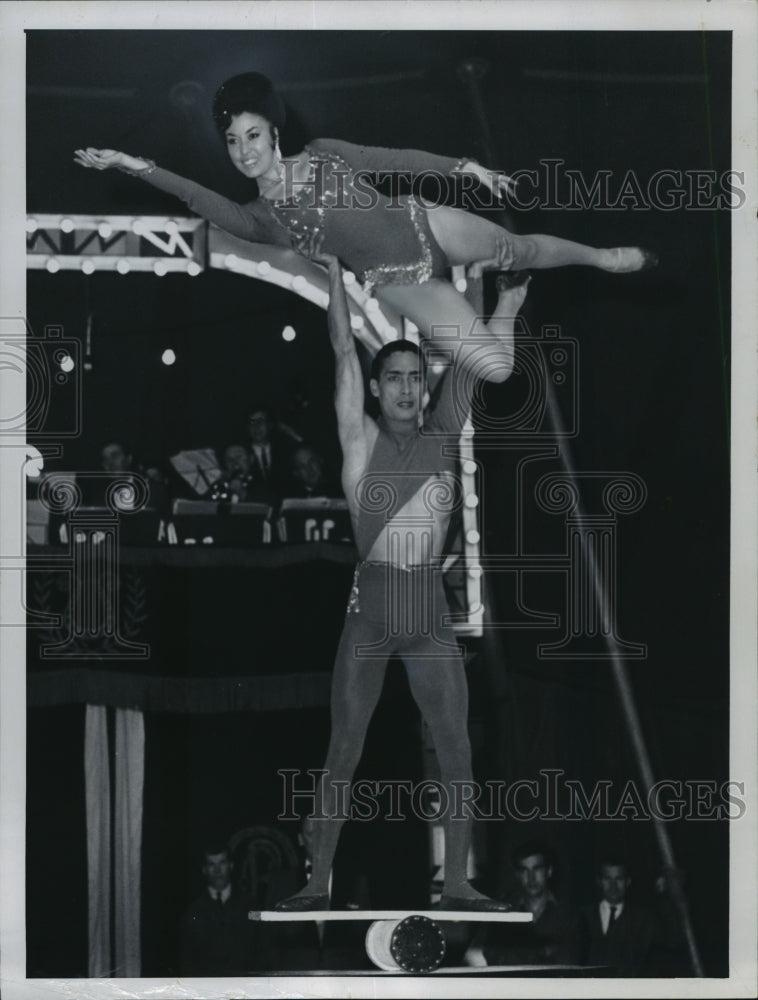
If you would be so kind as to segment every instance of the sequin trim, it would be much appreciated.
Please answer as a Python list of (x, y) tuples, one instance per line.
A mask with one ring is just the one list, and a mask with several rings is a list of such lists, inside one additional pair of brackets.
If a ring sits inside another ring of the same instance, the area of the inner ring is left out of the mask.
[(134, 177), (143, 177), (152, 173), (156, 168), (156, 164), (154, 160), (144, 157), (137, 157), (147, 163), (147, 167), (140, 170), (136, 170), (122, 166), (118, 167), (120, 171)]
[(359, 592), (359, 579), (361, 564), (359, 563), (355, 568), (353, 581), (348, 601), (347, 610), (347, 614), (351, 613), (356, 614), (360, 613)]
[(478, 161), (470, 157), (461, 157), (455, 164), (451, 169), (450, 173), (462, 172), (465, 165), (469, 163), (476, 164), (478, 165)]
[[(415, 262), (400, 265), (390, 264), (367, 268), (361, 277), (364, 293), (371, 294), (375, 285), (396, 284), (409, 285), (425, 283), (430, 280), (434, 273), (433, 257), (425, 215), (426, 209), (415, 200), (413, 196), (409, 196), (407, 203), (409, 216), (419, 244), (420, 258)], [(324, 232), (325, 210), (336, 204), (337, 196), (335, 191), (320, 191), (316, 204), (303, 208), (299, 203), (308, 190), (307, 186), (294, 192), (290, 199), (276, 202), (265, 201), (276, 222), (296, 240)], [(317, 152), (306, 145), (313, 176), (309, 179), (309, 183), (315, 183), (316, 162), (324, 163), (330, 168), (353, 173), (352, 168), (340, 155), (331, 151)], [(302, 218), (297, 212), (315, 212), (318, 222)], [(468, 158), (461, 158), (452, 170), (457, 170), (464, 164), (472, 161)]]
[[(296, 239), (322, 233), (325, 220), (325, 209), (333, 207), (337, 201), (337, 193), (333, 190), (326, 191), (322, 189), (319, 193), (315, 203), (304, 207), (300, 203), (307, 193), (313, 199), (313, 192), (309, 192), (309, 186), (316, 184), (316, 163), (322, 163), (332, 169), (339, 168), (350, 171), (349, 165), (336, 153), (317, 153), (306, 145), (305, 149), (308, 154), (311, 171), (308, 181), (304, 186), (293, 192), (290, 198), (267, 203), (277, 223)], [(318, 222), (302, 218), (298, 213), (315, 212)]]
[(370, 291), (374, 285), (393, 284), (420, 284), (430, 280), (433, 273), (432, 253), (422, 214), (426, 210), (417, 203), (413, 197), (408, 197), (408, 212), (418, 240), (422, 257), (416, 262), (405, 265), (385, 265), (365, 269), (363, 286), (364, 291)]

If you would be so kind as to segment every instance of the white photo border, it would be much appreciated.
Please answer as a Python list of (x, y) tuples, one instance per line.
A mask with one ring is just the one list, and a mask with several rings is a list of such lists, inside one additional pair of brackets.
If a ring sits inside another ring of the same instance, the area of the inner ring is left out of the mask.
[[(732, 398), (731, 687), (730, 773), (745, 782), (746, 815), (730, 827), (730, 978), (721, 980), (560, 980), (562, 996), (748, 997), (756, 994), (756, 759), (756, 510), (756, 332), (758, 328), (756, 209), (757, 204), (756, 123), (758, 8), (751, 0), (606, 0), (550, 0), (399, 2), (201, 2), (93, 2), (17, 2), (0, 6), (0, 113), (2, 117), (0, 170), (0, 316), (21, 319), (26, 315), (25, 222), (25, 30), (40, 29), (239, 29), (416, 29), (455, 30), (460, 26), (506, 30), (727, 30), (733, 32), (732, 153), (734, 166), (745, 173), (746, 204), (732, 215)], [(17, 480), (19, 442), (5, 439), (0, 449), (0, 552), (4, 561), (0, 585), (0, 753), (1, 826), (0, 879), (0, 980), (4, 997), (145, 997), (395, 996), (484, 997), (510, 993), (532, 997), (555, 995), (555, 980), (513, 979), (287, 977), (234, 980), (27, 980), (25, 970), (25, 763), (25, 631), (10, 624), (22, 603), (23, 577), (17, 557), (22, 555), (23, 498), (11, 487)], [(0, 371), (0, 391), (19, 411), (24, 409), (24, 388), (12, 371)]]

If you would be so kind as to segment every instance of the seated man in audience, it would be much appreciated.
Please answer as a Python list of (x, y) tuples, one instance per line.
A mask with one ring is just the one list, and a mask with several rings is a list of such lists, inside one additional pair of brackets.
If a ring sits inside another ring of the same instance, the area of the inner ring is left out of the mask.
[(226, 447), (223, 456), (223, 476), (213, 484), (211, 491), (211, 499), (231, 503), (248, 501), (254, 477), (251, 466), (250, 452), (241, 444), (231, 444)]
[(205, 885), (202, 892), (189, 907), (182, 918), (180, 936), (181, 940), (180, 973), (185, 976), (233, 976), (246, 975), (269, 968), (271, 963), (268, 927), (261, 923), (248, 920), (249, 911), (256, 908), (254, 901), (238, 890), (232, 883), (233, 867), (228, 847), (220, 845), (210, 845), (205, 849), (202, 870)]
[(631, 881), (627, 864), (621, 857), (608, 856), (600, 862), (597, 875), (598, 901), (582, 910), (581, 947), (583, 964), (595, 966), (610, 966), (620, 977), (631, 977), (643, 975), (647, 972), (649, 955), (653, 940), (654, 918), (650, 911), (627, 898)]
[(552, 856), (548, 847), (538, 841), (530, 841), (516, 848), (512, 856), (513, 869), (518, 889), (516, 893), (509, 901), (513, 910), (532, 913), (532, 922), (522, 924), (484, 924), (466, 955), (467, 963), (473, 965), (565, 965), (576, 962), (575, 922), (567, 908), (556, 899), (550, 884), (553, 874)]
[[(692, 975), (686, 949), (686, 941), (680, 918), (672, 898), (672, 888), (681, 889), (681, 873), (668, 871), (657, 880), (655, 897), (651, 897), (647, 906), (629, 899), (631, 880), (626, 860), (609, 854), (598, 867), (597, 883), (599, 900), (582, 911), (581, 934), (581, 951), (583, 964), (608, 966), (618, 977)], [(680, 886), (671, 885), (675, 879)]]
[[(123, 474), (128, 478), (129, 474), (135, 473), (147, 480), (149, 495), (148, 505), (164, 513), (168, 506), (167, 483), (165, 474), (154, 464), (135, 463), (131, 449), (121, 441), (114, 440), (105, 444), (100, 451), (100, 469), (106, 473)], [(93, 501), (99, 498), (104, 504), (105, 490), (110, 483), (106, 479), (102, 489), (93, 492)]]
[(331, 497), (341, 497), (341, 490), (328, 474), (324, 457), (312, 446), (305, 444), (300, 444), (294, 451), (291, 463), (291, 476), (286, 488), (286, 496), (292, 498)]

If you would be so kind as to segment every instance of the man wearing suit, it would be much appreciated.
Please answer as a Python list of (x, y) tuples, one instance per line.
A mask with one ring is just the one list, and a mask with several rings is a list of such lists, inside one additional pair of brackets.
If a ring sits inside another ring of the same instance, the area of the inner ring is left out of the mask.
[(566, 906), (555, 897), (551, 887), (553, 872), (552, 852), (546, 844), (533, 840), (516, 847), (512, 855), (513, 872), (518, 889), (516, 895), (507, 900), (514, 910), (532, 913), (532, 922), (523, 924), (483, 924), (468, 949), (465, 959), (467, 965), (568, 965), (575, 962), (575, 919)]
[(609, 966), (619, 977), (633, 977), (647, 974), (649, 956), (653, 940), (654, 920), (651, 913), (627, 899), (628, 890), (631, 882), (626, 863), (619, 859), (607, 858), (599, 865), (597, 881), (600, 898), (598, 902), (583, 911), (583, 938), (584, 964), (595, 966)]
[(294, 448), (297, 442), (295, 437), (277, 425), (270, 410), (264, 406), (254, 406), (248, 413), (247, 426), (250, 442), (249, 446), (251, 483), (253, 494), (270, 494), (275, 497), (281, 496), (289, 478)]
[(228, 848), (216, 845), (208, 847), (204, 852), (203, 874), (205, 882), (203, 891), (185, 912), (181, 925), (181, 974), (187, 976), (233, 976), (246, 975), (270, 967), (270, 948), (267, 929), (248, 919), (249, 910), (257, 908), (252, 900), (232, 885), (232, 863)]

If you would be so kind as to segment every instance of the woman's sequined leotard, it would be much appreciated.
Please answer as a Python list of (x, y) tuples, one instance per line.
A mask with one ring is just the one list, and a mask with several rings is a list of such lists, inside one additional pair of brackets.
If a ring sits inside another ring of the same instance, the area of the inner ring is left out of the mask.
[(305, 146), (312, 166), (308, 181), (293, 184), (293, 195), (286, 201), (273, 202), (260, 197), (249, 204), (238, 204), (191, 181), (158, 167), (143, 176), (153, 185), (182, 199), (192, 210), (233, 235), (251, 242), (290, 246), (300, 237), (317, 231), (323, 235), (323, 251), (335, 255), (367, 285), (393, 284), (418, 284), (443, 275), (447, 264), (444, 254), (431, 233), (424, 204), (411, 194), (385, 196), (372, 183), (375, 175), (400, 174), (409, 180), (426, 173), (446, 176), (460, 170), (466, 159), (455, 159), (413, 150), (396, 150), (360, 146), (338, 140), (319, 139)]

